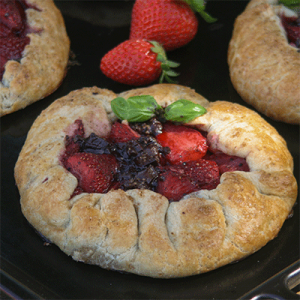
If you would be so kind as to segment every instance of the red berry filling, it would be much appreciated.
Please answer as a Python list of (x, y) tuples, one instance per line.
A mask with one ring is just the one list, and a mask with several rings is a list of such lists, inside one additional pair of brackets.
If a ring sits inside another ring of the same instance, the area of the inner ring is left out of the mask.
[[(176, 125), (169, 123), (164, 124), (162, 133), (156, 136), (157, 141), (163, 146), (170, 148), (170, 153), (165, 158), (172, 164), (181, 163), (191, 161), (196, 161), (202, 158), (206, 154), (208, 147), (206, 143), (206, 138), (202, 136), (199, 131), (182, 125)], [(181, 137), (184, 135), (184, 138)]]
[(25, 0), (0, 0), (0, 36), (1, 40), (0, 47), (0, 79), (1, 81), (4, 73), (4, 66), (8, 60), (18, 60), (22, 57), (22, 53), (26, 45), (28, 45), (31, 39), (27, 35), (28, 33), (33, 31), (27, 24), (25, 10), (29, 8), (35, 8), (27, 4)]
[(108, 136), (102, 137), (92, 134), (85, 139), (83, 125), (81, 120), (76, 120), (74, 124), (75, 128), (71, 137), (67, 135), (65, 141), (66, 148), (60, 159), (62, 165), (78, 179), (78, 185), (73, 196), (83, 192), (94, 193), (105, 193), (112, 189), (148, 189), (160, 193), (172, 201), (179, 201), (183, 196), (201, 189), (215, 189), (220, 182), (220, 175), (229, 171), (250, 171), (245, 159), (225, 154), (221, 152), (213, 153), (209, 151), (205, 135), (196, 129), (180, 125), (175, 125), (169, 122), (162, 124), (154, 118), (144, 123), (135, 123), (128, 125), (118, 122), (114, 123)]
[(289, 43), (298, 48), (300, 48), (300, 18), (294, 17), (287, 17), (283, 15), (281, 17), (282, 24), (287, 34), (287, 35), (289, 42)]

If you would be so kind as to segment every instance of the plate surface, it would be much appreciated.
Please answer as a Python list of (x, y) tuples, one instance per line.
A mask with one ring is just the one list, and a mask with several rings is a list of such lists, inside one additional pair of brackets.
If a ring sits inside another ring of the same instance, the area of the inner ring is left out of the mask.
[[(54, 245), (47, 246), (25, 219), (20, 211), (19, 196), (14, 179), (14, 166), (26, 138), (27, 133), (35, 119), (50, 103), (74, 90), (84, 87), (96, 86), (120, 92), (133, 87), (118, 84), (107, 78), (99, 71), (100, 58), (109, 50), (128, 38), (132, 1), (55, 1), (63, 13), (74, 56), (66, 77), (59, 89), (48, 97), (22, 110), (1, 118), (1, 285), (8, 295), (25, 299), (43, 298), (48, 299), (162, 299), (205, 299), (237, 299), (294, 262), (299, 258), (299, 207), (296, 203), (293, 217), (289, 218), (276, 238), (256, 253), (237, 263), (231, 264), (211, 272), (186, 278), (162, 280), (104, 270), (98, 267), (76, 262), (62, 252)], [(219, 19), (215, 24), (207, 24), (199, 18), (199, 30), (195, 39), (187, 46), (169, 53), (169, 59), (180, 62), (178, 83), (193, 88), (209, 100), (227, 100), (251, 107), (244, 103), (232, 86), (229, 76), (227, 61), (227, 50), (235, 19), (244, 9), (247, 3), (243, 1), (209, 1), (206, 10)], [(296, 179), (299, 183), (299, 127), (273, 121), (263, 116), (268, 122), (272, 124), (287, 141), (288, 147), (294, 158)]]

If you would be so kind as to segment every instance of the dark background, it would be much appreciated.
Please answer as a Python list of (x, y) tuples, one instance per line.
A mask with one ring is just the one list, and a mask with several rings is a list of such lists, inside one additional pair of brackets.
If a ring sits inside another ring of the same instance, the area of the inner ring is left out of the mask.
[[(105, 270), (98, 267), (76, 262), (59, 250), (55, 245), (45, 246), (43, 241), (25, 219), (20, 211), (19, 196), (14, 179), (13, 169), (30, 127), (40, 112), (56, 99), (67, 94), (72, 90), (93, 86), (110, 89), (117, 93), (132, 88), (115, 82), (107, 78), (100, 72), (99, 65), (103, 55), (129, 37), (130, 15), (133, 1), (56, 1), (64, 16), (73, 55), (72, 62), (65, 79), (57, 91), (48, 97), (22, 110), (1, 118), (1, 281), (2, 293), (0, 297), (5, 298), (5, 292), (18, 299), (18, 296), (24, 299), (44, 298), (49, 299), (172, 299), (237, 299), (299, 259), (299, 206), (296, 202), (293, 217), (287, 220), (276, 238), (259, 251), (243, 260), (208, 273), (181, 279), (155, 279)], [(238, 95), (231, 84), (227, 62), (227, 51), (232, 32), (234, 20), (244, 9), (247, 1), (211, 1), (207, 4), (207, 11), (218, 18), (218, 23), (208, 24), (199, 18), (199, 30), (194, 40), (185, 47), (168, 53), (169, 59), (180, 62), (178, 83), (193, 88), (209, 100), (225, 100), (242, 104), (249, 107)], [(273, 121), (263, 116), (268, 122), (272, 124), (287, 141), (288, 147), (294, 158), (296, 179), (299, 183), (299, 126)]]

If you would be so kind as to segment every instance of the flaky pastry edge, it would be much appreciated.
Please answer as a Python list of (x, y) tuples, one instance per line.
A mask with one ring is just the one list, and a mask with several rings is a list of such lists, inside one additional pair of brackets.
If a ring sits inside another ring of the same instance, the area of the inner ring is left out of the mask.
[(31, 5), (37, 9), (30, 8), (26, 9), (27, 23), (35, 32), (27, 34), (30, 38), (30, 43), (25, 47), (20, 62), (14, 60), (10, 60), (6, 63), (2, 81), (0, 81), (0, 117), (14, 112), (24, 108), (33, 103), (53, 93), (60, 85), (66, 74), (70, 48), (70, 41), (67, 34), (63, 16), (52, 0), (27, 0), (28, 5)]
[[(30, 130), (15, 167), (15, 179), (20, 192), (22, 212), (27, 219), (38, 231), (75, 260), (109, 269), (123, 271), (158, 278), (169, 278), (189, 276), (213, 270), (234, 261), (239, 260), (257, 251), (276, 236), (294, 205), (297, 195), (297, 184), (293, 174), (293, 160), (287, 148), (284, 140), (277, 131), (256, 113), (242, 106), (224, 101), (209, 102), (191, 89), (182, 86), (169, 84), (159, 84), (147, 88), (135, 89), (117, 95), (111, 91), (94, 87), (74, 91), (50, 105), (36, 120)], [(110, 107), (110, 101), (118, 96), (127, 97), (141, 94), (152, 94), (162, 107), (182, 98), (187, 99), (203, 105), (207, 110), (206, 114), (189, 123), (208, 132), (208, 142), (212, 148), (220, 150), (227, 154), (245, 157), (251, 172), (230, 172), (222, 174), (220, 183), (215, 190), (201, 190), (186, 196), (178, 202), (169, 202), (163, 195), (147, 190), (111, 191), (106, 194), (82, 194), (69, 199), (77, 185), (77, 179), (60, 164), (59, 158), (64, 149), (64, 139), (67, 134), (72, 134), (72, 125), (79, 117), (83, 122), (87, 137), (92, 132), (104, 137), (110, 130), (110, 125), (116, 118)]]

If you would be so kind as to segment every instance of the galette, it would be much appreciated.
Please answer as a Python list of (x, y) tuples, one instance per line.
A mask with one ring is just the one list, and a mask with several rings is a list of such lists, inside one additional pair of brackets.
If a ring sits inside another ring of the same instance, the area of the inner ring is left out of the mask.
[(293, 174), (293, 159), (284, 140), (277, 131), (255, 112), (240, 105), (224, 101), (210, 102), (190, 88), (174, 84), (158, 84), (149, 87), (130, 90), (119, 94), (109, 90), (93, 87), (76, 90), (57, 100), (41, 113), (32, 125), (15, 167), (15, 178), (20, 194), (22, 212), (31, 225), (42, 235), (75, 260), (109, 269), (158, 278), (171, 278), (188, 276), (210, 271), (243, 258), (257, 251), (276, 236), (293, 208), (297, 195), (297, 183)]
[(0, 48), (0, 116), (6, 115), (21, 109), (43, 98), (52, 93), (58, 88), (65, 76), (69, 58), (70, 42), (66, 30), (62, 15), (52, 0), (0, 0), (0, 35), (1, 39)]
[(251, 0), (242, 14), (235, 20), (233, 32), (228, 51), (228, 61), (231, 80), (233, 85), (243, 100), (254, 107), (260, 112), (269, 117), (275, 120), (292, 124), (300, 124), (300, 21), (299, 17), (295, 11), (288, 8), (281, 4), (276, 0)]

